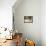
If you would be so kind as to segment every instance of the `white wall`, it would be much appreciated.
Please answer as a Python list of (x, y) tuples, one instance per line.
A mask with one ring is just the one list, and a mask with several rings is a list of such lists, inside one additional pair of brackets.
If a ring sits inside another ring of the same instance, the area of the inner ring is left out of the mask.
[[(14, 11), (15, 21), (15, 27), (18, 31), (23, 33), (25, 38), (28, 37), (26, 38), (31, 39), (35, 41), (36, 45), (37, 46), (41, 46), (41, 33), (40, 35), (41, 31), (41, 24), (40, 20), (41, 14), (41, 0), (23, 0), (23, 2), (19, 5), (18, 5), (17, 9), (16, 7), (14, 8), (15, 12)], [(33, 16), (33, 23), (24, 23), (24, 16)], [(15, 6), (16, 6), (16, 5), (15, 4)]]
[(10, 29), (12, 28), (12, 7), (16, 1), (17, 0), (0, 0), (0, 27), (6, 27)]
[(41, 16), (42, 14), (41, 19), (41, 36), (42, 40), (41, 38), (42, 42), (42, 46), (46, 46), (46, 0), (41, 0)]

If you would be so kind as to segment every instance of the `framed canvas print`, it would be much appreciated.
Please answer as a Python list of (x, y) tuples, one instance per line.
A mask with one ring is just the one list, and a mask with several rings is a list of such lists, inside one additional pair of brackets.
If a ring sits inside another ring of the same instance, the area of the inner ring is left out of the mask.
[(33, 23), (33, 16), (24, 16), (24, 23)]

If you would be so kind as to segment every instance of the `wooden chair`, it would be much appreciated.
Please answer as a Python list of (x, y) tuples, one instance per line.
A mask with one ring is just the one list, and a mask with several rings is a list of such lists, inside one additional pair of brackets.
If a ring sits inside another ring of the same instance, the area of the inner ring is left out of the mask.
[(15, 38), (16, 46), (21, 46), (22, 44), (22, 33), (15, 33)]

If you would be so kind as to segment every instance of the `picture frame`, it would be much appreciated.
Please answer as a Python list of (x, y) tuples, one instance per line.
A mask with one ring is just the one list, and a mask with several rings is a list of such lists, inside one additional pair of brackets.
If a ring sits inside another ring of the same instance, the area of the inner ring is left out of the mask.
[(33, 23), (33, 16), (24, 16), (24, 23)]

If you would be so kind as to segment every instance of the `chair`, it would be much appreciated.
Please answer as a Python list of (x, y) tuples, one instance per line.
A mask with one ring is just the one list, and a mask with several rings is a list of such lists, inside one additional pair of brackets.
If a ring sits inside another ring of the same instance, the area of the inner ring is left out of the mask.
[(16, 46), (21, 46), (22, 44), (22, 33), (15, 33), (15, 38)]

